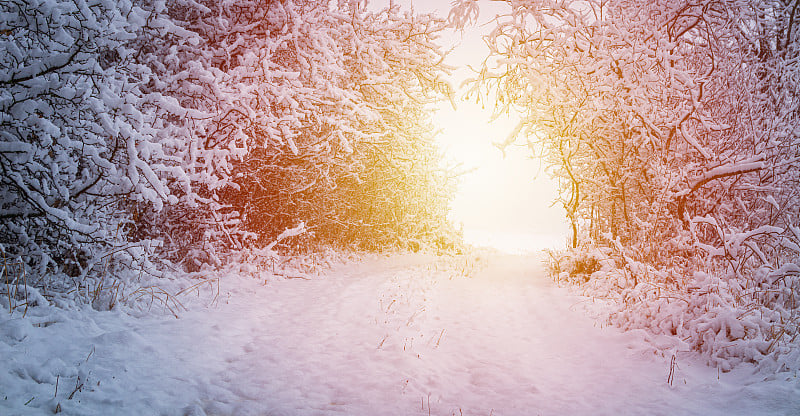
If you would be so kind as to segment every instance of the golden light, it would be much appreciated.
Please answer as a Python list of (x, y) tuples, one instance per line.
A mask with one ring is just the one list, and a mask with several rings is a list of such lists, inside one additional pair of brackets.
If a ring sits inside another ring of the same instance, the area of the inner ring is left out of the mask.
[[(505, 142), (518, 121), (510, 116), (491, 121), (494, 103), (479, 103), (461, 100), (465, 90), (458, 88), (463, 80), (475, 76), (470, 66), (478, 68), (489, 52), (481, 37), (492, 28), (490, 21), (495, 15), (504, 12), (507, 6), (504, 2), (481, 2), (481, 15), (477, 24), (462, 31), (451, 30), (442, 41), (446, 47), (454, 47), (445, 63), (456, 68), (452, 81), (457, 90), (455, 110), (449, 103), (443, 102), (433, 118), (441, 133), (437, 139), (449, 165), (458, 164), (461, 170), (470, 172), (461, 177), (459, 187), (451, 208), (450, 218), (456, 226), (462, 225), (467, 242), (495, 247), (505, 251), (520, 252), (549, 247), (563, 247), (568, 232), (563, 207), (550, 205), (556, 196), (556, 184), (547, 174), (540, 161), (531, 158), (531, 151), (527, 147), (513, 145), (505, 148), (504, 152), (493, 144)], [(449, 14), (451, 0), (407, 0), (397, 2), (404, 8), (413, 7), (416, 12), (433, 12), (445, 17)], [(375, 0), (369, 6), (378, 9), (388, 6), (390, 0)]]
[[(449, 162), (460, 164), (461, 169), (471, 171), (462, 177), (449, 217), (456, 224), (463, 224), (466, 239), (473, 243), (490, 245), (505, 251), (519, 252), (552, 247), (563, 247), (567, 236), (567, 224), (562, 206), (550, 206), (557, 194), (557, 185), (548, 175), (541, 161), (532, 157), (530, 148), (523, 145), (506, 146), (502, 152), (495, 144), (504, 143), (517, 125), (518, 119), (512, 114), (492, 120), (493, 102), (477, 103), (473, 100), (460, 100), (464, 93), (459, 90), (456, 110), (445, 102), (433, 118), (441, 130), (438, 141)], [(453, 31), (445, 42), (455, 46), (446, 63), (457, 68), (454, 74), (454, 86), (458, 87), (463, 80), (475, 76), (469, 66), (478, 67), (489, 52), (482, 40), (483, 33), (492, 27), (480, 24), (488, 21), (500, 11), (488, 6), (477, 25), (462, 32)], [(450, 2), (443, 0), (434, 2), (415, 2), (415, 8), (423, 4), (445, 15)]]
[(490, 122), (491, 111), (478, 105), (461, 101), (456, 110), (444, 108), (437, 113), (435, 120), (443, 132), (437, 139), (449, 163), (459, 163), (461, 170), (470, 170), (462, 178), (449, 216), (455, 224), (463, 224), (465, 236), (469, 242), (490, 245), (503, 250), (517, 252), (550, 247), (563, 247), (566, 236), (566, 224), (562, 207), (550, 207), (557, 194), (556, 185), (548, 176), (541, 162), (530, 157), (530, 150), (526, 147), (512, 145), (502, 152), (493, 144), (504, 140), (516, 125), (516, 121), (509, 118), (500, 119)]

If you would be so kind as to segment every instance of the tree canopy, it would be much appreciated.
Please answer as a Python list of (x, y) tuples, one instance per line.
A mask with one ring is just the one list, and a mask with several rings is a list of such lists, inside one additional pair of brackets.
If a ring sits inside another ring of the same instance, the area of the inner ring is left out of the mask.
[(138, 268), (148, 252), (195, 269), (206, 263), (217, 265), (225, 252), (253, 246), (266, 246), (285, 230), (303, 224), (307, 241), (377, 248), (451, 242), (457, 237), (445, 220), (454, 182), (441, 165), (428, 112), (430, 104), (452, 96), (438, 36), (447, 25), (441, 18), (402, 10), (396, 5), (375, 12), (356, 2), (288, 1), (104, 0), (100, 1), (18, 0), (0, 4), (0, 170), (0, 218), (0, 252), (33, 268), (36, 274), (60, 273), (86, 277), (97, 264), (113, 257), (119, 267)]
[[(732, 355), (748, 361), (773, 352), (797, 337), (797, 297), (800, 291), (800, 205), (798, 180), (800, 148), (798, 2), (785, 0), (677, 1), (595, 0), (507, 1), (507, 9), (485, 38), (491, 52), (471, 84), (471, 93), (494, 100), (497, 112), (515, 111), (522, 119), (512, 139), (526, 143), (546, 160), (561, 189), (560, 200), (572, 225), (572, 248), (600, 249), (603, 254), (585, 277), (601, 278), (635, 313), (623, 312), (623, 325), (682, 335), (695, 347), (721, 359)], [(455, 6), (450, 20), (463, 23), (473, 20), (481, 2), (461, 1)], [(755, 309), (768, 318), (750, 320)], [(659, 312), (663, 309), (679, 309), (672, 315)], [(671, 299), (682, 306), (665, 306)]]

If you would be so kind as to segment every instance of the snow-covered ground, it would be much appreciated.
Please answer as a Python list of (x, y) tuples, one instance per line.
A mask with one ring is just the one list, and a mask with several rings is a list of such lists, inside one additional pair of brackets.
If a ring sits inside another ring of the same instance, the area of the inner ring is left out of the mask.
[[(762, 375), (745, 365), (723, 375), (699, 362), (689, 353), (664, 356), (652, 347), (653, 343), (670, 345), (670, 339), (646, 341), (643, 332), (624, 332), (602, 325), (601, 306), (556, 285), (544, 275), (540, 259), (534, 256), (495, 256), (472, 278), (458, 277), (443, 259), (420, 255), (403, 255), (346, 264), (314, 278), (265, 281), (243, 276), (222, 276), (220, 295), (212, 302), (211, 292), (182, 300), (189, 308), (176, 319), (168, 313), (151, 312), (138, 317), (118, 311), (104, 312), (78, 308), (34, 307), (22, 318), (20, 312), (0, 314), (0, 414), (129, 415), (753, 415), (800, 415), (800, 381), (795, 374)], [(666, 383), (672, 367), (673, 385)]]
[(464, 230), (464, 239), (467, 243), (477, 246), (491, 247), (504, 253), (518, 255), (530, 255), (545, 249), (558, 249), (563, 248), (566, 244), (566, 234), (550, 233), (552, 234), (509, 230), (501, 231), (469, 228)]

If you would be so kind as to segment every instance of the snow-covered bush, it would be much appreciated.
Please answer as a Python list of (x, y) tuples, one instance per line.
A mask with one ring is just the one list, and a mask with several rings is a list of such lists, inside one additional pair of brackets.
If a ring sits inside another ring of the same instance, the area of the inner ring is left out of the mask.
[(41, 286), (49, 281), (74, 286), (126, 269), (157, 271), (154, 258), (195, 272), (207, 264), (220, 265), (228, 254), (251, 246), (266, 247), (285, 230), (306, 222), (306, 242), (343, 245), (356, 244), (372, 248), (458, 238), (444, 220), (452, 182), (439, 165), (427, 105), (452, 94), (437, 37), (446, 24), (433, 16), (401, 11), (396, 5), (374, 13), (358, 2), (213, 0), (82, 1), (19, 0), (0, 4), (0, 252), (9, 261), (27, 265)]
[[(236, 70), (251, 75), (253, 64), (263, 65), (267, 62), (291, 74), (294, 78), (264, 80), (264, 85), (287, 83), (288, 97), (282, 97), (280, 91), (260, 91), (256, 87), (248, 100), (248, 111), (275, 121), (270, 143), (254, 143), (254, 153), (259, 157), (249, 157), (237, 168), (239, 190), (226, 195), (246, 218), (246, 224), (267, 239), (273, 231), (299, 220), (306, 220), (318, 239), (330, 242), (348, 241), (374, 248), (409, 238), (431, 238), (412, 227), (429, 227), (444, 223), (450, 187), (446, 174), (438, 168), (438, 157), (432, 144), (433, 130), (427, 117), (427, 104), (451, 94), (449, 86), (443, 82), (442, 51), (434, 41), (445, 24), (432, 16), (402, 13), (397, 6), (378, 12), (370, 12), (360, 6), (324, 7), (311, 3), (294, 11), (298, 16), (292, 17), (286, 6), (273, 5), (267, 10), (268, 16), (256, 19), (265, 27), (256, 30), (249, 19), (239, 23), (248, 29), (226, 43), (246, 46), (254, 44), (253, 39), (275, 38), (275, 50), (252, 49), (257, 57), (250, 62), (242, 62)], [(274, 103), (264, 103), (259, 95), (274, 96)], [(236, 19), (257, 14), (236, 12)]]
[[(544, 158), (563, 189), (560, 199), (573, 226), (572, 248), (604, 249), (617, 268), (593, 273), (587, 284), (617, 291), (623, 306), (618, 322), (625, 326), (643, 326), (658, 331), (661, 312), (691, 333), (692, 346), (718, 361), (755, 360), (794, 344), (798, 309), (792, 300), (800, 294), (795, 280), (800, 257), (797, 228), (800, 221), (799, 185), (800, 119), (797, 84), (800, 68), (795, 6), (776, 0), (747, 0), (701, 3), (666, 1), (546, 1), (509, 1), (509, 12), (497, 20), (497, 28), (486, 38), (492, 54), (472, 84), (474, 93), (495, 98), (498, 112), (516, 111), (523, 117), (510, 142), (521, 139)], [(463, 21), (479, 2), (462, 1), (454, 11), (452, 21)], [(756, 319), (759, 324), (745, 331), (729, 331), (739, 323)], [(670, 307), (671, 316), (661, 303), (681, 298)]]
[(586, 250), (569, 250), (565, 252), (547, 249), (546, 252), (549, 257), (547, 264), (548, 269), (548, 273), (552, 276), (565, 280), (571, 280), (576, 279), (581, 282), (589, 281), (593, 274), (602, 269), (604, 260), (608, 261), (608, 259), (596, 250), (592, 251)]
[(205, 107), (214, 106), (214, 115), (198, 141), (215, 155), (230, 148), (241, 149), (241, 154), (228, 158), (227, 186), (213, 186), (212, 197), (242, 221), (238, 229), (255, 234), (256, 242), (266, 243), (285, 228), (305, 220), (316, 241), (336, 244), (353, 243), (374, 249), (412, 239), (431, 240), (448, 231), (445, 219), (452, 183), (438, 165), (439, 156), (432, 143), (433, 129), (427, 116), (428, 104), (451, 95), (451, 88), (444, 82), (443, 51), (435, 41), (445, 22), (431, 16), (402, 12), (397, 5), (375, 13), (356, 3), (334, 6), (326, 2), (230, 2), (210, 2), (187, 27), (199, 33), (208, 52), (209, 71), (213, 73), (216, 90)]
[[(616, 308), (609, 317), (612, 322), (626, 329), (646, 329), (654, 334), (678, 337), (689, 348), (706, 356), (709, 362), (725, 371), (742, 362), (756, 362), (764, 368), (776, 371), (797, 370), (799, 353), (796, 343), (799, 332), (797, 292), (800, 287), (800, 279), (797, 274), (776, 273), (765, 268), (755, 275), (745, 279), (698, 270), (685, 275), (671, 270), (658, 270), (648, 264), (629, 259), (620, 268), (612, 250), (579, 248), (553, 253), (550, 262), (550, 272), (555, 278), (577, 284), (585, 295), (614, 301)], [(570, 267), (588, 257), (597, 258), (601, 268), (587, 276)]]
[[(285, 229), (305, 220), (309, 231), (305, 243), (356, 244), (377, 248), (415, 238), (432, 239), (451, 232), (444, 220), (452, 183), (438, 167), (438, 157), (432, 143), (433, 131), (426, 116), (428, 104), (451, 94), (441, 62), (443, 53), (435, 40), (445, 24), (431, 16), (402, 12), (396, 6), (372, 13), (362, 5), (311, 1), (254, 2), (241, 0), (200, 2), (177, 0), (165, 3), (169, 22), (156, 24), (137, 48), (142, 51), (138, 59), (155, 75), (148, 87), (152, 92), (171, 97), (185, 116), (158, 120), (161, 133), (185, 174), (168, 185), (180, 202), (160, 210), (144, 211), (136, 230), (143, 237), (162, 236), (167, 240), (164, 251), (193, 263), (219, 263), (222, 252), (267, 244)], [(415, 227), (443, 230), (439, 234), (419, 232)]]
[(154, 119), (151, 108), (164, 106), (159, 97), (147, 97), (140, 87), (147, 74), (136, 65), (136, 51), (128, 46), (142, 30), (153, 11), (125, 0), (98, 1), (21, 0), (0, 3), (0, 209), (0, 251), (7, 260), (22, 261), (41, 286), (51, 283), (46, 277), (62, 273), (78, 278), (86, 276), (93, 264), (114, 258), (115, 267), (139, 267), (141, 249), (149, 250), (151, 244), (144, 240), (132, 245), (126, 241), (130, 226), (137, 220), (129, 208), (132, 204), (147, 205), (157, 209), (172, 201), (164, 179), (173, 176), (167, 153), (154, 132)]

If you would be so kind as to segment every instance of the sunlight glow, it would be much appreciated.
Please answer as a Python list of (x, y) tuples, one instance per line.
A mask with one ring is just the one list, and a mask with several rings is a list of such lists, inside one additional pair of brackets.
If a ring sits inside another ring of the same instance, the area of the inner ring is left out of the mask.
[(457, 110), (445, 108), (438, 112), (435, 119), (443, 133), (437, 138), (447, 159), (452, 163), (458, 163), (461, 171), (469, 171), (461, 177), (459, 188), (450, 213), (450, 218), (454, 223), (463, 225), (466, 239), (472, 243), (491, 246), (509, 252), (521, 252), (550, 247), (563, 247), (566, 236), (566, 224), (562, 207), (550, 206), (557, 193), (556, 185), (548, 176), (541, 162), (530, 157), (530, 150), (524, 147), (513, 145), (502, 151), (493, 144), (503, 141), (516, 124), (515, 120), (503, 118), (490, 122), (491, 112), (477, 104), (460, 101)]
[[(487, 32), (486, 24), (508, 7), (506, 3), (497, 4), (487, 2), (481, 4), (481, 15), (477, 24), (462, 31), (453, 31), (442, 40), (447, 48), (454, 47), (445, 63), (455, 68), (451, 82), (456, 89), (456, 110), (448, 102), (442, 103), (433, 120), (441, 131), (437, 139), (449, 166), (458, 165), (458, 171), (467, 172), (460, 179), (459, 187), (448, 218), (456, 225), (463, 227), (465, 239), (470, 243), (489, 246), (508, 252), (520, 253), (545, 248), (559, 248), (565, 245), (568, 228), (563, 208), (551, 204), (557, 194), (557, 184), (549, 177), (540, 161), (532, 159), (530, 149), (524, 146), (512, 145), (501, 151), (494, 143), (504, 143), (518, 121), (511, 116), (491, 121), (493, 103), (477, 103), (463, 99), (464, 89), (459, 88), (464, 80), (474, 76), (471, 67), (478, 68), (489, 52), (480, 34)], [(402, 7), (413, 7), (415, 11), (436, 13), (445, 18), (449, 13), (451, 0), (397, 0)], [(390, 0), (375, 0), (369, 6), (378, 9), (389, 6)]]
[[(563, 207), (551, 206), (557, 194), (557, 184), (548, 175), (541, 161), (531, 157), (531, 151), (525, 146), (515, 144), (501, 149), (496, 144), (504, 143), (517, 125), (518, 119), (512, 115), (503, 116), (492, 121), (492, 103), (477, 103), (473, 100), (463, 100), (464, 90), (457, 91), (456, 109), (444, 102), (433, 119), (442, 130), (438, 141), (447, 159), (452, 163), (459, 164), (460, 170), (470, 172), (463, 176), (449, 216), (455, 224), (463, 226), (465, 237), (471, 243), (490, 246), (509, 252), (522, 252), (565, 245), (567, 228)], [(485, 58), (489, 49), (484, 45), (480, 32), (484, 29), (481, 25), (503, 9), (487, 4), (478, 25), (461, 32), (454, 32), (444, 41), (455, 47), (446, 63), (456, 68), (453, 77), (456, 89), (466, 79), (475, 76), (470, 66), (477, 67)], [(438, 0), (431, 2), (415, 2), (414, 7), (446, 14), (449, 9), (449, 1)]]

